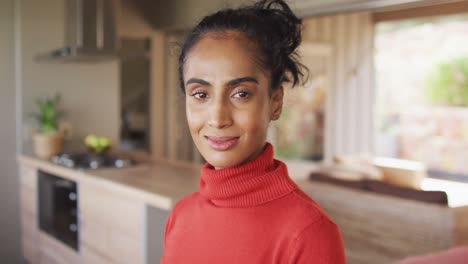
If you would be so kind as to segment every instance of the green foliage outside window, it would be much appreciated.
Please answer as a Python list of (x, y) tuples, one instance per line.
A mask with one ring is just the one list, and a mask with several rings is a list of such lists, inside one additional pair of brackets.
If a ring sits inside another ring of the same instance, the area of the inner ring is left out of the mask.
[(439, 64), (435, 68), (427, 78), (425, 90), (427, 98), (431, 104), (449, 106), (468, 107), (468, 57), (462, 57), (464, 58), (459, 58)]

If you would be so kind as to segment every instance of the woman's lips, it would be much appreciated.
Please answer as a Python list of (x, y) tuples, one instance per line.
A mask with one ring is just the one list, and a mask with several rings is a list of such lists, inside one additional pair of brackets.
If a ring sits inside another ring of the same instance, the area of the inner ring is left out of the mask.
[(239, 137), (219, 137), (209, 136), (205, 136), (211, 148), (218, 151), (226, 151), (232, 148), (237, 144)]

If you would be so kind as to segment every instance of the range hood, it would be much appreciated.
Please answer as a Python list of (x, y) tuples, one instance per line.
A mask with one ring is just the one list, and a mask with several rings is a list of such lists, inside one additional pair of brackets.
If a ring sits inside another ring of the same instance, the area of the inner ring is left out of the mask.
[(38, 61), (80, 62), (97, 62), (118, 59), (118, 43), (116, 33), (116, 28), (114, 7), (111, 0), (65, 0), (65, 47), (54, 50), (36, 57)]

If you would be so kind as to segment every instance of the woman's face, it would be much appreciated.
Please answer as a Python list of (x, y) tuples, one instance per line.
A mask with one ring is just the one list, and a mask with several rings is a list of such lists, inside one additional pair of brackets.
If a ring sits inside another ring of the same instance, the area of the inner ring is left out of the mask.
[(217, 169), (235, 166), (250, 160), (254, 158), (261, 153), (265, 144), (268, 125), (270, 121), (278, 119), (281, 112), (283, 92), (282, 88), (278, 89), (272, 93), (269, 92), (269, 79), (267, 74), (255, 61), (253, 45), (238, 33), (228, 33), (223, 37), (206, 35), (189, 51), (184, 67), (184, 80), (186, 96), (186, 111), (189, 128), (193, 139), (198, 149), (204, 158)]

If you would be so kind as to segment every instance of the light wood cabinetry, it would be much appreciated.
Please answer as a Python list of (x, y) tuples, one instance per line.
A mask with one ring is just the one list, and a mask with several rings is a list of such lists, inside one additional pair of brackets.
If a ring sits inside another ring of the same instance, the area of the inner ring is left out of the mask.
[(65, 263), (70, 264), (76, 264), (81, 263), (81, 258), (79, 254), (75, 251), (59, 241), (45, 233), (38, 231), (38, 245), (40, 254), (38, 263), (43, 264), (61, 264)]
[[(20, 162), (19, 171), (20, 184), (22, 244), (23, 256), (27, 263), (72, 263), (96, 264), (143, 263), (158, 263), (163, 253), (164, 228), (169, 212), (166, 200), (170, 202), (178, 200), (182, 192), (188, 192), (186, 185), (177, 185), (192, 178), (179, 176), (190, 173), (190, 170), (173, 170), (160, 167), (148, 169), (143, 168), (127, 171), (123, 169), (109, 170), (96, 170), (85, 172), (63, 168), (40, 160), (23, 158)], [(40, 193), (38, 180), (40, 175), (39, 170), (77, 183), (78, 201), (78, 251), (73, 250), (65, 244), (40, 229), (39, 220), (40, 213), (39, 202)], [(173, 181), (175, 188), (170, 188)]]
[(49, 264), (76, 263), (80, 263), (80, 257), (78, 253), (46, 234), (40, 231), (38, 221), (39, 217), (38, 206), (37, 168), (23, 164), (19, 167), (20, 177), (20, 197), (21, 229), (22, 251), (24, 259), (29, 263)]
[(144, 203), (111, 191), (107, 189), (98, 187), (93, 184), (85, 184), (79, 184), (80, 229), (80, 244), (84, 250), (82, 255), (85, 259), (84, 263), (93, 263), (96, 261), (100, 263), (146, 263), (145, 240), (145, 207)]
[(22, 252), (25, 259), (30, 263), (38, 263), (39, 252), (38, 249), (38, 235), (36, 202), (37, 203), (36, 171), (34, 168), (22, 165), (19, 169), (20, 175), (20, 198), (21, 230)]
[(98, 253), (89, 248), (85, 245), (82, 245), (81, 249), (82, 263), (102, 264), (109, 264), (113, 263), (111, 259), (101, 255)]
[(38, 195), (37, 186), (37, 168), (21, 165), (20, 170), (21, 222), (23, 255), (28, 263), (52, 264), (57, 263), (145, 263), (146, 259), (145, 221), (145, 207), (144, 203), (108, 190), (104, 188), (100, 188), (91, 183), (79, 183), (80, 253), (76, 252), (55, 239), (39, 230), (38, 221), (37, 199)]

